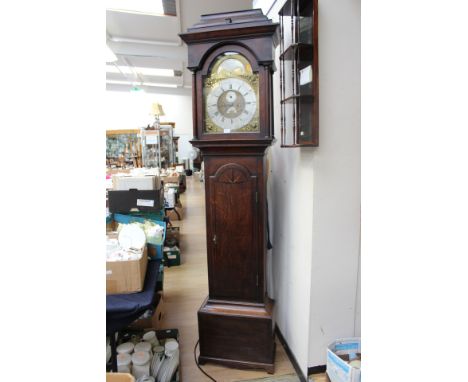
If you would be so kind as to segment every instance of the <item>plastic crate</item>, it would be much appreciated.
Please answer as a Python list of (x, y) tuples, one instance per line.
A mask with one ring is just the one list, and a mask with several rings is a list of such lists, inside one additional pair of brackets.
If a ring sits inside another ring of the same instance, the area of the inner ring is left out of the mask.
[(113, 214), (114, 216), (114, 220), (119, 223), (127, 224), (135, 222), (145, 223), (145, 220), (149, 220), (153, 222), (164, 222), (164, 210), (161, 210), (157, 212), (131, 212), (127, 214), (121, 214), (117, 213)]
[[(119, 340), (117, 341), (117, 345), (121, 343), (130, 341), (136, 336), (142, 338), (143, 334), (154, 329), (132, 329), (128, 328), (120, 331), (119, 336)], [(155, 330), (158, 339), (162, 345), (164, 344), (166, 339), (171, 338), (176, 340), (180, 345), (179, 337), (179, 333), (178, 329), (165, 329), (161, 330)], [(180, 382), (180, 364), (173, 376), (171, 382)], [(180, 353), (178, 357), (181, 357)]]
[(106, 216), (106, 224), (109, 224), (113, 222), (113, 214), (110, 214)]
[(165, 264), (169, 267), (174, 266), (179, 266), (181, 263), (180, 254), (180, 250), (175, 248), (174, 249), (170, 248), (169, 250), (164, 250), (163, 256), (164, 258), (163, 260)]
[(163, 246), (165, 241), (166, 229), (166, 223), (163, 221), (153, 219), (154, 214), (138, 214), (141, 216), (134, 215), (114, 214), (114, 219), (117, 223), (126, 224), (130, 224), (134, 222), (143, 223), (148, 220), (161, 226), (164, 228), (161, 244), (156, 244), (148, 243), (147, 246), (148, 252), (148, 256), (153, 259), (163, 259)]

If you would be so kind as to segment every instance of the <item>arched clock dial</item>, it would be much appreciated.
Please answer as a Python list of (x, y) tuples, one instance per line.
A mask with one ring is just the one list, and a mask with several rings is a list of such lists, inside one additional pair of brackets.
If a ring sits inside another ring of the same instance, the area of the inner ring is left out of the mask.
[(254, 73), (248, 60), (241, 54), (234, 52), (224, 52), (215, 59), (210, 71), (204, 81), (204, 115), (205, 119), (204, 128), (204, 132), (209, 134), (214, 133), (254, 133), (259, 131), (258, 73)]
[(216, 86), (210, 91), (206, 99), (207, 113), (212, 122), (227, 132), (241, 128), (249, 124), (252, 120), (257, 110), (257, 101), (255, 92), (251, 85), (247, 82), (238, 78), (228, 78), (218, 82)]

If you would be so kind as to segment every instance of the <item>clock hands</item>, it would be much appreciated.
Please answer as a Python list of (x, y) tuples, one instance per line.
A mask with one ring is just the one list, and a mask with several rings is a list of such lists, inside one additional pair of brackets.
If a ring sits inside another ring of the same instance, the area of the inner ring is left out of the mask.
[(254, 116), (257, 104), (257, 96), (255, 92), (248, 83), (243, 83), (241, 80), (235, 79), (224, 79), (218, 82), (214, 88), (212, 88), (206, 100), (208, 114), (214, 123), (221, 128), (235, 130), (247, 124)]

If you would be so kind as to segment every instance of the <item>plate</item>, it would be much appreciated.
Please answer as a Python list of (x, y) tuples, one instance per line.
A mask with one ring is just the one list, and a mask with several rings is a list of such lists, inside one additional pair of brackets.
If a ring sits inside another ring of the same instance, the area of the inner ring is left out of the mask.
[(130, 248), (141, 249), (143, 248), (146, 242), (146, 236), (144, 230), (137, 225), (133, 224), (128, 224), (123, 226), (119, 233), (118, 238), (119, 243), (122, 248), (129, 250)]
[(157, 382), (164, 382), (166, 377), (166, 375), (170, 360), (169, 358), (164, 358), (164, 360), (163, 360), (160, 368), (157, 375)]
[(106, 363), (108, 363), (110, 359), (112, 354), (111, 347), (112, 346), (108, 345), (106, 347)]
[(177, 349), (174, 353), (172, 357), (169, 358), (169, 361), (165, 376), (164, 375), (165, 378), (161, 381), (164, 382), (170, 382), (176, 370), (179, 363), (179, 350)]
[(151, 375), (156, 378), (157, 375), (162, 363), (162, 361), (158, 353), (153, 356), (153, 359), (150, 370)]

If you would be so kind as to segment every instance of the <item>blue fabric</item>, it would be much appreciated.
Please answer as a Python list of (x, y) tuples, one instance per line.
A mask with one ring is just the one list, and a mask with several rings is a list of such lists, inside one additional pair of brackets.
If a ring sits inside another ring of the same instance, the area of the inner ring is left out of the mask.
[(141, 292), (129, 294), (109, 295), (106, 296), (106, 318), (107, 334), (111, 334), (124, 328), (137, 319), (147, 310), (156, 306), (159, 301), (159, 296), (156, 292), (156, 285), (160, 268), (161, 261), (159, 259), (148, 261), (147, 271), (143, 291)]

